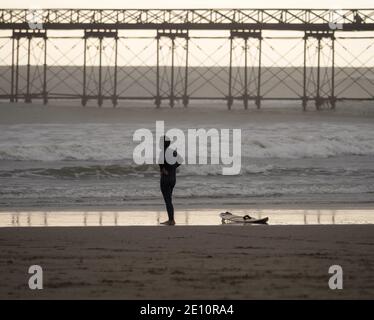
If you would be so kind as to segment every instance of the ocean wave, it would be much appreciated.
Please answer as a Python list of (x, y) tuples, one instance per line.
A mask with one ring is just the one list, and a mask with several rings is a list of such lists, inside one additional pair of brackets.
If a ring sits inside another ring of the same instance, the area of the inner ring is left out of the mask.
[(68, 166), (60, 168), (34, 168), (26, 169), (8, 170), (0, 171), (0, 177), (11, 177), (26, 178), (35, 176), (36, 177), (65, 178), (101, 178), (108, 177), (113, 178), (131, 175), (157, 174), (157, 167), (154, 165), (128, 165), (124, 166), (118, 165), (93, 165), (91, 166)]
[[(137, 144), (132, 141), (132, 135), (136, 127), (129, 128), (116, 125), (94, 124), (70, 125), (16, 125), (10, 126), (4, 125), (0, 126), (0, 160), (49, 161), (110, 161), (121, 160), (132, 161), (134, 148)], [(288, 123), (268, 125), (250, 125), (242, 128), (242, 144), (241, 154), (243, 158), (282, 158), (286, 159), (319, 158), (324, 158), (336, 156), (357, 155), (363, 156), (368, 155), (374, 155), (374, 131), (372, 125), (364, 124)]]
[[(133, 164), (121, 165), (116, 164), (106, 165), (100, 165), (67, 166), (59, 168), (35, 168), (4, 170), (0, 170), (0, 178), (30, 178), (34, 177), (64, 179), (76, 179), (93, 178), (97, 179), (104, 178), (113, 178), (155, 176), (159, 176), (159, 169), (158, 165), (137, 165)], [(354, 175), (358, 177), (361, 175), (365, 177), (374, 176), (374, 170), (354, 168), (328, 168), (310, 167), (306, 168), (288, 167), (284, 167), (273, 165), (263, 165), (250, 164), (242, 166), (240, 176), (247, 175), (284, 176), (314, 176), (321, 175), (325, 176), (344, 175)], [(178, 169), (178, 177), (201, 176), (222, 176), (222, 166), (218, 165), (184, 165)]]

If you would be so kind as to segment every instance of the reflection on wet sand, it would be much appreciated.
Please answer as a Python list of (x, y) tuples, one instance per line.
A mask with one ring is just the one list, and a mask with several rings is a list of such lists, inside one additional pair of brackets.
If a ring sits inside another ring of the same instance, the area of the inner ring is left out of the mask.
[[(62, 226), (123, 226), (158, 225), (166, 216), (165, 212), (161, 211), (135, 211), (28, 211), (18, 211), (0, 212), (0, 227)], [(243, 215), (248, 215), (259, 218), (269, 216), (269, 225), (309, 225), (340, 224), (374, 224), (374, 209), (346, 210), (323, 210), (266, 209), (262, 210), (236, 210), (234, 214)], [(176, 211), (176, 221), (178, 225), (220, 225), (221, 221), (218, 215), (220, 211), (215, 209), (204, 209), (200, 210), (194, 210)]]

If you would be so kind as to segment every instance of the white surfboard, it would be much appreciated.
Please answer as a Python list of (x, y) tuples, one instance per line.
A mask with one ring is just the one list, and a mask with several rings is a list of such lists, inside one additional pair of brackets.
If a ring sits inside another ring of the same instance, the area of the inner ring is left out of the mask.
[(229, 212), (223, 212), (225, 213), (220, 213), (221, 220), (223, 224), (229, 223), (254, 224), (267, 224), (267, 223), (269, 219), (268, 217), (260, 218), (261, 219), (251, 217), (247, 215), (243, 216), (241, 216), (235, 215)]

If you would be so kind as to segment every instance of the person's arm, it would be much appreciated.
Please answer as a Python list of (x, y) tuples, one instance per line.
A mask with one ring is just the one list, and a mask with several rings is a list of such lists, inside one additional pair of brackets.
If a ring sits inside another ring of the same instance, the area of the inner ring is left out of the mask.
[(183, 162), (183, 158), (178, 154), (177, 153), (175, 150), (173, 154), (174, 156), (175, 158), (176, 156), (176, 161), (175, 165), (177, 169)]
[(167, 170), (166, 171), (166, 167), (165, 164), (159, 164), (160, 170), (160, 174), (167, 175), (169, 174)]
[(162, 159), (162, 152), (160, 152), (159, 158), (159, 162), (158, 160), (159, 164), (160, 174), (168, 175), (168, 173), (166, 169), (165, 163), (163, 162), (164, 163), (160, 163)]

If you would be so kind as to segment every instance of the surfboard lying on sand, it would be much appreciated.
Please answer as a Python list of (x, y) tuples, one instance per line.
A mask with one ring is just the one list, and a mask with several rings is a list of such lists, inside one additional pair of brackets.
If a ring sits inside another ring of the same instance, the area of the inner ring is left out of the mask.
[(229, 212), (223, 212), (225, 213), (220, 213), (220, 216), (223, 224), (228, 223), (243, 223), (248, 224), (246, 223), (253, 224), (267, 224), (267, 221), (270, 219), (267, 217), (261, 218), (259, 219), (248, 216), (250, 215), (241, 216), (235, 215)]

